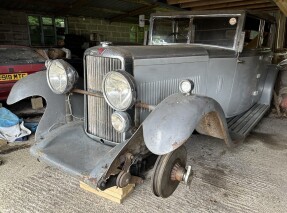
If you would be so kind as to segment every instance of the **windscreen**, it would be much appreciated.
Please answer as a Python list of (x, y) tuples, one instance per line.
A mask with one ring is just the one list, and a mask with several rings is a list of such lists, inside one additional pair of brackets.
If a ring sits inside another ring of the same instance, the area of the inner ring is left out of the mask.
[(189, 43), (211, 45), (220, 46), (228, 48), (233, 48), (234, 46), (235, 39), (238, 21), (238, 17), (198, 17), (194, 17), (186, 18), (155, 18), (154, 20), (152, 36), (152, 44), (155, 45), (173, 44), (182, 43)]

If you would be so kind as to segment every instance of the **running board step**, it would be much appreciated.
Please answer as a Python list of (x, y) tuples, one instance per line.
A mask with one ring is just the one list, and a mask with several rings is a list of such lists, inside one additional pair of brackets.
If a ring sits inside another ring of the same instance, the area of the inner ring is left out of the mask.
[(246, 112), (233, 118), (227, 120), (227, 123), (230, 134), (232, 138), (237, 139), (241, 138), (245, 138), (247, 135), (260, 120), (268, 110), (269, 109), (269, 105), (260, 104), (256, 104)]

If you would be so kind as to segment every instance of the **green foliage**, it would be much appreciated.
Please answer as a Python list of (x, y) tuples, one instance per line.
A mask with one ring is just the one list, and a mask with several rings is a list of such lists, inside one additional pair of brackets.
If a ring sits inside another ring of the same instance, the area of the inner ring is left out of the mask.
[(29, 25), (35, 25), (39, 26), (39, 17), (37, 16), (28, 16), (28, 21)]
[(42, 17), (42, 21), (43, 25), (53, 25), (53, 22), (51, 17)]

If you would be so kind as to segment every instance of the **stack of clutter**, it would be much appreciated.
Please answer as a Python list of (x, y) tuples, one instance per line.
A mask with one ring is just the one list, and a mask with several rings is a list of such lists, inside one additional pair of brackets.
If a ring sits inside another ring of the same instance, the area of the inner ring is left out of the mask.
[(26, 139), (28, 135), (32, 134), (31, 133), (31, 131), (27, 128), (24, 126), (24, 122), (19, 119), (16, 115), (7, 109), (3, 107), (1, 107), (0, 110), (0, 138), (9, 142), (22, 141)]

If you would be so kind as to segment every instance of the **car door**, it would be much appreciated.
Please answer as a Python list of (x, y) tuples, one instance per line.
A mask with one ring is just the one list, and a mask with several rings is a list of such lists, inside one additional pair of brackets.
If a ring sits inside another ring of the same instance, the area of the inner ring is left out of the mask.
[(258, 18), (252, 17), (246, 17), (245, 25), (244, 29), (245, 33), (244, 47), (242, 52), (238, 55), (237, 59), (236, 70), (230, 103), (229, 106), (229, 110), (230, 114), (236, 115), (241, 113), (247, 110), (258, 100), (259, 94), (258, 88), (260, 84), (258, 79), (260, 79), (263, 65), (262, 61), (264, 56), (263, 51), (259, 48), (262, 38), (262, 30), (264, 26), (264, 21)]

